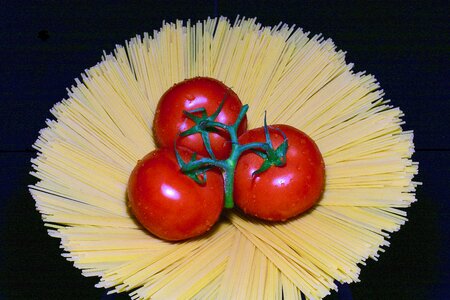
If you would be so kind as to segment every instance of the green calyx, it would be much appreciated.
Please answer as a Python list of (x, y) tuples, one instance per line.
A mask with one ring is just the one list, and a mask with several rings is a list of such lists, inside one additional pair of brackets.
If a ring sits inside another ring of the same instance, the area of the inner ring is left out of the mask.
[[(215, 154), (212, 150), (209, 137), (209, 133), (219, 131), (214, 127), (209, 124), (214, 121), (219, 114), (223, 107), (227, 94), (224, 98), (221, 102), (219, 106), (215, 112), (209, 116), (207, 115), (205, 107), (200, 108), (189, 111), (183, 111), (184, 114), (193, 121), (195, 122), (195, 125), (189, 129), (180, 133), (180, 136), (183, 137), (198, 133), (201, 134), (206, 149), (211, 158), (215, 158)], [(200, 113), (201, 115), (200, 117), (196, 116), (195, 113)]]
[[(198, 159), (196, 152), (192, 155), (189, 161), (185, 162), (181, 157), (175, 145), (175, 152), (177, 160), (182, 172), (199, 184), (205, 184), (207, 180), (206, 172), (213, 168), (217, 168), (221, 169), (224, 182), (225, 208), (230, 208), (234, 207), (233, 195), (235, 171), (239, 157), (246, 151), (252, 151), (261, 157), (264, 160), (259, 169), (253, 172), (253, 176), (259, 175), (273, 166), (280, 167), (286, 163), (286, 155), (288, 147), (288, 141), (286, 136), (281, 130), (277, 129), (283, 135), (283, 142), (275, 149), (270, 138), (269, 128), (266, 122), (266, 115), (264, 119), (265, 142), (254, 142), (246, 144), (239, 144), (237, 131), (248, 110), (248, 105), (243, 106), (234, 124), (229, 125), (215, 121), (221, 110), (226, 99), (226, 94), (218, 108), (214, 113), (208, 116), (205, 109), (201, 108), (189, 111), (184, 111), (184, 114), (196, 124), (189, 129), (180, 133), (180, 137), (185, 137), (197, 133), (201, 135), (206, 149), (210, 157), (206, 157)], [(224, 130), (228, 132), (232, 145), (230, 156), (226, 159), (221, 160), (217, 159), (211, 147), (209, 134), (220, 131)]]

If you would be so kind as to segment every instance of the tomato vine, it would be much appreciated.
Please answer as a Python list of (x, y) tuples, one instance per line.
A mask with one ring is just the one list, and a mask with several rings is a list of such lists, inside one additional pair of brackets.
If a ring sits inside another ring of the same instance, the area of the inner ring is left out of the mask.
[[(226, 95), (215, 112), (208, 116), (204, 107), (189, 111), (183, 111), (184, 115), (193, 121), (195, 125), (189, 129), (180, 133), (180, 138), (194, 134), (201, 134), (206, 149), (210, 156), (198, 159), (195, 152), (189, 161), (184, 161), (181, 157), (177, 149), (175, 140), (175, 153), (177, 160), (182, 172), (200, 184), (206, 183), (206, 171), (212, 168), (217, 168), (221, 169), (224, 182), (225, 208), (234, 208), (233, 194), (235, 169), (240, 156), (245, 152), (250, 150), (263, 158), (263, 162), (259, 169), (253, 172), (254, 176), (259, 174), (274, 166), (280, 167), (286, 164), (286, 155), (288, 148), (288, 139), (281, 130), (279, 130), (283, 137), (283, 142), (276, 148), (274, 148), (270, 137), (265, 115), (264, 122), (265, 142), (253, 142), (245, 144), (240, 144), (238, 140), (238, 129), (248, 110), (248, 105), (243, 105), (236, 120), (233, 124), (229, 125), (219, 122), (215, 120), (221, 110), (226, 99)], [(228, 158), (224, 159), (217, 159), (212, 151), (209, 139), (209, 133), (218, 131), (219, 130), (224, 130), (228, 132), (231, 144), (231, 152)]]

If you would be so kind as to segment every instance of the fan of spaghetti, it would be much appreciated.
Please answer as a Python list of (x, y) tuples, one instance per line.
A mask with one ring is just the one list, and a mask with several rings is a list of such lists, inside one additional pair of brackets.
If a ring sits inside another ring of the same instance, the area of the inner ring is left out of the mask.
[[(321, 299), (337, 288), (336, 282), (347, 283), (358, 281), (361, 266), (369, 258), (376, 259), (388, 244), (390, 233), (397, 231), (406, 220), (405, 208), (415, 201), (416, 183), (412, 180), (419, 168), (411, 159), (413, 152), (413, 133), (402, 129), (402, 112), (383, 99), (383, 92), (373, 76), (352, 71), (352, 65), (346, 63), (344, 52), (338, 51), (332, 41), (281, 23), (274, 27), (264, 27), (254, 19), (239, 18), (233, 23), (222, 17), (194, 23), (178, 21), (174, 24), (165, 23), (159, 31), (135, 37), (122, 46), (117, 46), (112, 54), (105, 54), (100, 63), (86, 71), (68, 91), (68, 97), (54, 106), (51, 111), (56, 119), (48, 121), (34, 146), (39, 153), (33, 161), (33, 175), (39, 179), (30, 189), (50, 235), (59, 238), (65, 251), (63, 255), (87, 276), (99, 276), (98, 287), (107, 288), (110, 293), (127, 292), (135, 299), (298, 299), (303, 295), (309, 299)], [(135, 222), (127, 209), (126, 194), (128, 177), (136, 162), (155, 147), (152, 135), (152, 124), (155, 108), (161, 95), (175, 83), (196, 76), (207, 76), (221, 80), (235, 91), (243, 102), (249, 104), (248, 119), (249, 128), (261, 126), (266, 110), (269, 123), (285, 123), (304, 131), (316, 141), (324, 157), (327, 175), (325, 192), (318, 205), (308, 213), (288, 222), (276, 224), (251, 220), (235, 211), (228, 211), (213, 231), (201, 238), (180, 243), (170, 243), (152, 237)]]

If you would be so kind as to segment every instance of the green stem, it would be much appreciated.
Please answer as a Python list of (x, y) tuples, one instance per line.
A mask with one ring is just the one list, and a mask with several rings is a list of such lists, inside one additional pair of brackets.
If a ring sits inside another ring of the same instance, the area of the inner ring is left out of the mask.
[(189, 172), (194, 171), (200, 168), (203, 168), (208, 166), (212, 166), (217, 167), (222, 169), (225, 168), (225, 161), (208, 158), (201, 158), (201, 159), (189, 162), (184, 164), (181, 168), (182, 172)]
[[(202, 117), (197, 117), (188, 112), (185, 112), (187, 116), (193, 119), (197, 124), (195, 128), (185, 131), (179, 135), (184, 136), (196, 133), (201, 133), (203, 138), (207, 134), (212, 130), (219, 128), (225, 130), (229, 133), (232, 145), (230, 156), (224, 160), (218, 160), (212, 154), (210, 158), (192, 159), (187, 163), (182, 160), (178, 153), (175, 144), (175, 149), (178, 161), (181, 168), (182, 172), (195, 179), (200, 169), (204, 171), (208, 167), (216, 167), (221, 169), (224, 182), (224, 208), (234, 208), (233, 194), (234, 190), (234, 179), (235, 171), (239, 157), (246, 151), (251, 150), (262, 150), (259, 155), (264, 158), (264, 162), (258, 171), (253, 172), (255, 175), (263, 172), (271, 166), (281, 166), (286, 157), (287, 145), (287, 140), (284, 135), (284, 146), (277, 149), (273, 149), (265, 120), (264, 119), (266, 134), (266, 142), (254, 142), (241, 145), (238, 140), (238, 128), (244, 117), (248, 109), (248, 105), (244, 105), (239, 114), (236, 121), (233, 125), (227, 125), (214, 120), (218, 112), (208, 117), (206, 114), (202, 114)], [(204, 140), (208, 145), (210, 140)]]
[(236, 164), (231, 162), (227, 160), (228, 165), (227, 167), (223, 169), (222, 175), (224, 180), (224, 207), (227, 208), (233, 208), (234, 206), (234, 201), (233, 197), (234, 189), (234, 176), (235, 172)]

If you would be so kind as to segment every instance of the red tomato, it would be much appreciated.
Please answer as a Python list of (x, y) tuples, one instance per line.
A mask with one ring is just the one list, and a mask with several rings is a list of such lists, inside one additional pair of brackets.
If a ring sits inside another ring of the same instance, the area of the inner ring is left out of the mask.
[[(169, 147), (152, 151), (139, 161), (130, 176), (128, 188), (128, 199), (131, 210), (139, 222), (150, 232), (163, 239), (173, 241), (183, 240), (201, 235), (210, 229), (218, 219), (223, 207), (223, 180), (220, 173), (213, 170), (207, 172), (207, 182), (202, 186), (189, 177), (181, 172), (174, 151)], [(179, 154), (187, 162), (193, 152), (184, 149), (180, 149)]]
[[(156, 142), (159, 147), (173, 147), (179, 133), (192, 127), (195, 123), (182, 112), (201, 108), (205, 108), (208, 116), (212, 115), (217, 109), (224, 98), (225, 100), (223, 107), (216, 120), (227, 125), (232, 125), (236, 120), (242, 107), (242, 103), (238, 97), (233, 91), (220, 81), (211, 78), (203, 77), (195, 77), (197, 78), (188, 79), (176, 84), (172, 87), (161, 97), (156, 110), (153, 124), (153, 128)], [(230, 140), (228, 132), (221, 130), (217, 133), (210, 133), (209, 136), (212, 150), (218, 159), (226, 159), (229, 155), (231, 148)], [(203, 156), (209, 156), (204, 145), (201, 134), (197, 133), (189, 136), (179, 138), (176, 144), (185, 147)], [(247, 124), (245, 117), (239, 127), (238, 136), (246, 130)], [(200, 112), (194, 115), (201, 116)]]
[[(268, 128), (274, 148), (278, 147), (283, 141), (283, 136), (276, 128), (283, 131), (288, 140), (288, 148), (285, 165), (281, 167), (272, 166), (265, 172), (252, 176), (253, 172), (259, 169), (263, 161), (261, 157), (250, 151), (243, 154), (240, 158), (237, 165), (235, 175), (234, 202), (246, 213), (262, 219), (274, 221), (283, 221), (298, 215), (312, 207), (319, 199), (323, 191), (325, 176), (324, 163), (319, 149), (311, 138), (296, 128), (286, 125), (273, 125)], [(241, 144), (252, 142), (265, 142), (264, 128), (260, 127), (246, 132), (238, 139)]]

